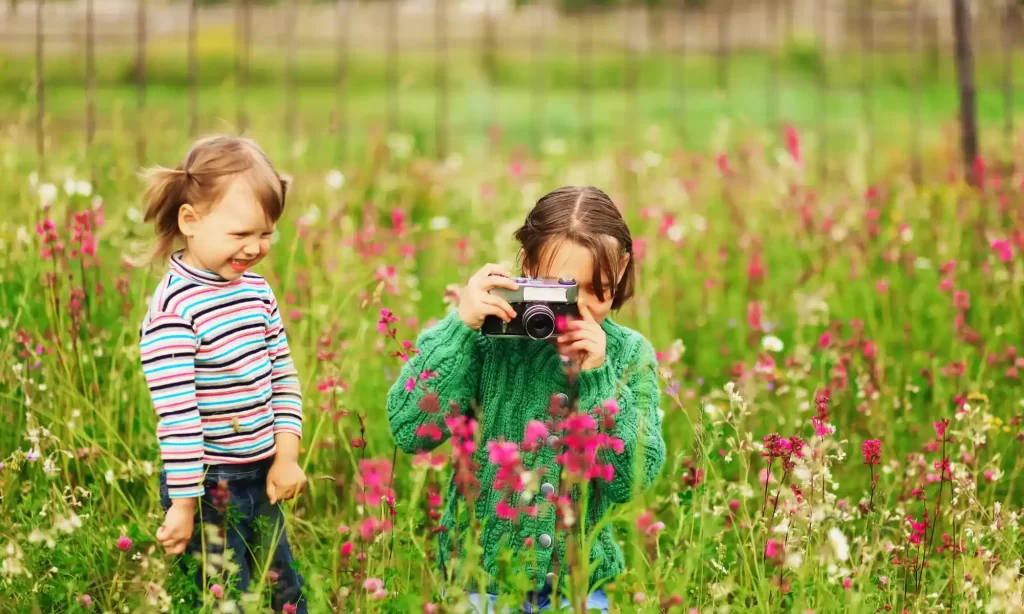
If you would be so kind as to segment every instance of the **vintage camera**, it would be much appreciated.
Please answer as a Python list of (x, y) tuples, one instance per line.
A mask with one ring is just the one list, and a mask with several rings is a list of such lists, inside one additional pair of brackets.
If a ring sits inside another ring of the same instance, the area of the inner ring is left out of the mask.
[(519, 285), (517, 290), (496, 287), (491, 290), (491, 294), (504, 298), (516, 312), (516, 317), (507, 323), (497, 316), (487, 316), (480, 331), (486, 336), (543, 339), (547, 339), (555, 333), (556, 323), (560, 317), (579, 317), (577, 302), (578, 286), (574, 279), (565, 277), (556, 279), (523, 277), (513, 277), (510, 279)]

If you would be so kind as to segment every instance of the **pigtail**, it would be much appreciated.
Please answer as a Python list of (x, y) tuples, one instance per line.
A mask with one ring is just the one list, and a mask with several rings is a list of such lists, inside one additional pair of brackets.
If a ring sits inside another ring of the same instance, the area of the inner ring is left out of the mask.
[(143, 221), (154, 225), (155, 237), (144, 253), (127, 259), (133, 266), (144, 266), (158, 260), (165, 260), (174, 249), (174, 245), (180, 234), (178, 223), (178, 210), (187, 200), (188, 186), (192, 178), (186, 170), (155, 167), (144, 171), (143, 176), (147, 183), (143, 196), (144, 212)]

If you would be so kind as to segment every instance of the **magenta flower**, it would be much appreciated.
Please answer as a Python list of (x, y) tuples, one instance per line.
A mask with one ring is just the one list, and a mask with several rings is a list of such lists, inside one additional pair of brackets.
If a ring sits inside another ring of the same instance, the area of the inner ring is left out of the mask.
[(865, 464), (872, 465), (876, 465), (880, 464), (881, 450), (881, 442), (877, 438), (872, 440), (867, 440), (862, 443), (862, 453)]
[(130, 550), (132, 546), (132, 541), (128, 536), (123, 535), (118, 538), (116, 544), (117, 548), (122, 552), (126, 552)]
[(282, 612), (285, 614), (295, 614), (297, 611), (297, 607), (293, 604), (284, 604), (282, 607)]
[(213, 584), (210, 588), (211, 594), (217, 599), (223, 599), (223, 587), (218, 584)]
[(536, 420), (532, 420), (526, 425), (523, 443), (523, 449), (529, 451), (535, 451), (541, 444), (539, 443), (547, 438), (549, 434), (547, 427), (543, 422)]

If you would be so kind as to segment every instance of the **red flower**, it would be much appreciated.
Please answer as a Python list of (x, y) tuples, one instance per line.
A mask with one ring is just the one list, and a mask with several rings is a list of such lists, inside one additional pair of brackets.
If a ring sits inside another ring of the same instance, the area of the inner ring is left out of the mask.
[(881, 440), (875, 439), (873, 440), (867, 440), (862, 443), (862, 454), (864, 459), (864, 463), (870, 465), (876, 465), (880, 464), (881, 450)]

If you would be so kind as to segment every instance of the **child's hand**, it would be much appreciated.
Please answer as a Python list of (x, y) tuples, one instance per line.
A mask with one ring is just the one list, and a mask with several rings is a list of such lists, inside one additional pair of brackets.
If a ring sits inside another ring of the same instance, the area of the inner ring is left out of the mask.
[(186, 547), (193, 534), (194, 529), (195, 499), (175, 499), (166, 513), (164, 522), (157, 530), (156, 537), (168, 554), (179, 555), (184, 553)]
[(580, 370), (590, 370), (598, 368), (604, 364), (606, 353), (606, 333), (596, 321), (589, 309), (585, 304), (581, 310), (581, 319), (570, 320), (566, 325), (566, 331), (558, 336), (557, 341), (560, 353), (572, 357), (580, 366)]
[(305, 474), (297, 462), (275, 460), (268, 472), (266, 490), (270, 503), (275, 504), (279, 501), (291, 499), (300, 493), (307, 481)]
[(518, 289), (518, 284), (509, 279), (510, 275), (502, 266), (495, 264), (487, 264), (469, 279), (458, 308), (458, 314), (460, 318), (466, 325), (475, 330), (480, 330), (487, 315), (495, 315), (507, 323), (517, 315), (510, 304), (501, 297), (489, 294), (490, 290), (496, 287), (502, 287), (512, 290)]

